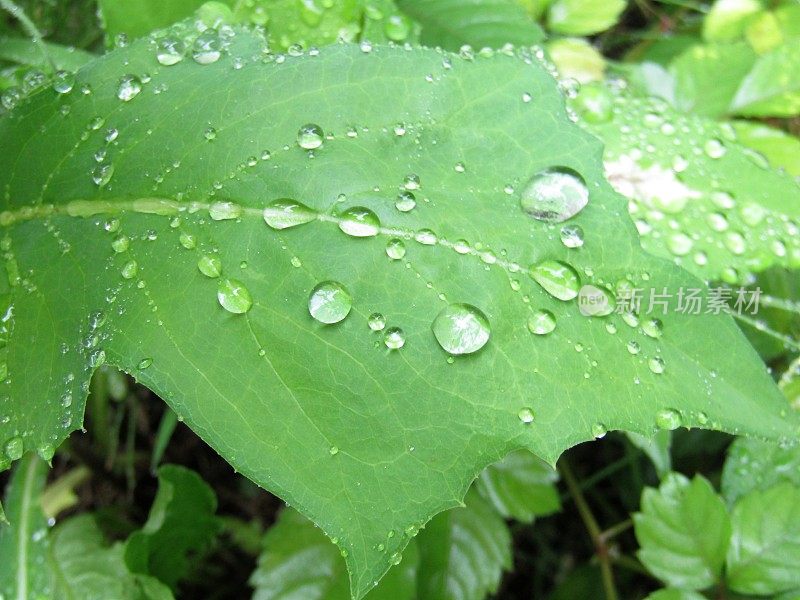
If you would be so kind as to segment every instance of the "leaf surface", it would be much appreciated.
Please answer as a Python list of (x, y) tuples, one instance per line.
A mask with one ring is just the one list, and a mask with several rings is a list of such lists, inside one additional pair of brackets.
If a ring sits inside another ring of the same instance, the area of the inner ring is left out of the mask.
[[(240, 471), (311, 517), (345, 551), (356, 597), (368, 592), (411, 538), (407, 535), (440, 511), (458, 505), (480, 469), (523, 447), (552, 463), (564, 449), (615, 428), (653, 434), (658, 427), (703, 426), (780, 438), (794, 436), (798, 423), (780, 414), (785, 401), (729, 317), (668, 312), (657, 326), (647, 315), (586, 317), (569, 297), (577, 284), (703, 288), (698, 279), (642, 250), (624, 203), (603, 180), (600, 143), (570, 122), (555, 81), (531, 56), (480, 56), (471, 61), (431, 50), (339, 45), (301, 56), (270, 56), (257, 36), (236, 29), (220, 59), (199, 65), (188, 56), (173, 66), (161, 66), (148, 39), (115, 51), (79, 71), (76, 84), (91, 83), (92, 94), (38, 92), (0, 120), (3, 260), (0, 360), (8, 374), (0, 388), (0, 441), (47, 454), (81, 423), (89, 376), (103, 362), (121, 367), (160, 395), (181, 418)], [(566, 247), (559, 226), (533, 219), (521, 209), (521, 194), (535, 177), (554, 167), (571, 169), (585, 181), (591, 201), (569, 224), (582, 227), (583, 247)], [(276, 230), (264, 223), (263, 210), (288, 197), (314, 212), (291, 213), (290, 227)], [(557, 327), (548, 335), (532, 335), (528, 321), (539, 310), (551, 311)], [(467, 336), (441, 313), (462, 317), (465, 303), (481, 311), (469, 313)], [(417, 206), (408, 212), (395, 207), (402, 192), (413, 192)], [(473, 353), (457, 354), (478, 339), (486, 346)], [(17, 455), (3, 454), (1, 467)]]

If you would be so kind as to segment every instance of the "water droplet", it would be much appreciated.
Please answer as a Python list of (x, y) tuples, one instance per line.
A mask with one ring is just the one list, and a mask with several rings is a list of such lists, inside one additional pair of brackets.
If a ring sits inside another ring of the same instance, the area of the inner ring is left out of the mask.
[(140, 370), (144, 370), (148, 368), (152, 365), (153, 361), (153, 359), (148, 357), (143, 359), (138, 363), (137, 368)]
[(47, 444), (42, 444), (37, 450), (39, 457), (43, 460), (48, 463), (51, 461), (54, 456), (55, 452), (55, 448), (51, 445)]
[(317, 124), (306, 124), (299, 129), (297, 135), (297, 144), (302, 148), (308, 150), (316, 149), (322, 146), (324, 139), (324, 132)]
[(545, 261), (530, 268), (530, 276), (551, 295), (556, 298), (563, 301), (568, 301), (577, 297), (580, 286), (580, 280), (576, 271), (570, 266), (564, 263), (557, 261)]
[(438, 239), (436, 235), (432, 230), (428, 229), (422, 229), (415, 233), (414, 239), (421, 244), (426, 245), (434, 245), (437, 243)]
[(339, 228), (345, 233), (354, 237), (372, 237), (377, 235), (380, 230), (380, 222), (376, 214), (369, 209), (364, 207), (351, 207), (340, 213)]
[(373, 331), (381, 331), (385, 328), (386, 324), (386, 318), (382, 314), (378, 313), (372, 313), (368, 318), (368, 322), (369, 328)]
[(392, 238), (387, 244), (386, 249), (386, 253), (389, 258), (393, 260), (399, 260), (403, 258), (406, 253), (406, 249), (403, 241), (397, 238)]
[(727, 150), (724, 144), (719, 139), (712, 138), (705, 143), (704, 148), (706, 155), (713, 159), (721, 158), (725, 154)]
[(403, 185), (406, 190), (416, 190), (420, 188), (420, 179), (418, 175), (412, 173), (407, 175), (404, 179)]
[(242, 207), (236, 203), (225, 201), (213, 203), (209, 209), (209, 215), (211, 219), (216, 221), (236, 219), (240, 217), (242, 213)]
[(406, 191), (402, 191), (398, 196), (395, 203), (395, 207), (402, 212), (408, 212), (412, 210), (416, 207), (416, 199), (413, 193)]
[(329, 454), (332, 456), (334, 456), (338, 454), (339, 452), (339, 448), (336, 446), (331, 446), (329, 450)]
[(672, 409), (663, 409), (656, 414), (656, 424), (658, 428), (665, 430), (674, 430), (681, 426), (682, 420), (680, 413), (676, 410)]
[(263, 217), (266, 223), (272, 228), (278, 230), (285, 229), (310, 222), (316, 219), (317, 214), (314, 210), (303, 204), (293, 199), (283, 198), (274, 201), (267, 205), (263, 212)]
[(172, 37), (166, 37), (158, 41), (158, 47), (156, 56), (157, 60), (161, 65), (168, 66), (174, 65), (183, 60), (186, 47), (181, 39)]
[(12, 438), (6, 442), (4, 449), (5, 453), (9, 460), (13, 461), (18, 460), (22, 457), (24, 450), (23, 438), (17, 436)]
[(584, 246), (584, 231), (579, 225), (565, 225), (560, 232), (560, 238), (564, 246), (568, 248), (578, 248)]
[(525, 213), (538, 220), (549, 222), (562, 222), (575, 216), (588, 204), (589, 196), (588, 189), (581, 175), (571, 169), (564, 167), (554, 167), (542, 171), (533, 176), (522, 191), (521, 200), (521, 207)]
[(653, 318), (646, 321), (642, 324), (642, 331), (648, 336), (652, 338), (657, 339), (661, 337), (663, 333), (663, 324), (661, 320)]
[(333, 324), (342, 321), (349, 313), (352, 307), (352, 299), (350, 294), (340, 283), (333, 281), (326, 281), (317, 285), (312, 291), (309, 297), (308, 306), (309, 312), (314, 319), (325, 324)]
[(432, 325), (433, 332), (437, 340), (443, 349), (450, 354), (457, 355), (469, 354), (478, 351), (488, 342), (491, 333), (489, 321), (482, 311), (472, 305), (460, 303), (454, 303), (444, 308), (437, 316)]
[(651, 371), (655, 374), (662, 374), (665, 369), (665, 364), (664, 360), (660, 357), (653, 357), (648, 360), (648, 365)]
[(136, 75), (125, 75), (120, 79), (117, 90), (117, 97), (121, 100), (126, 102), (131, 100), (141, 92), (142, 86), (141, 80)]
[(112, 163), (104, 163), (95, 167), (92, 172), (92, 182), (99, 187), (105, 187), (110, 181), (114, 173), (114, 167)]
[(219, 60), (221, 54), (222, 44), (218, 33), (213, 29), (208, 29), (197, 37), (193, 45), (192, 56), (195, 62), (204, 65), (211, 64)]
[(528, 424), (533, 423), (535, 416), (534, 411), (528, 407), (524, 407), (519, 410), (518, 415), (519, 420), (523, 423)]
[(111, 244), (113, 251), (117, 253), (122, 253), (128, 250), (130, 243), (130, 237), (122, 235), (114, 239)]
[(214, 127), (210, 126), (203, 131), (203, 137), (208, 141), (212, 141), (216, 139), (217, 133), (216, 129)]
[(130, 260), (122, 267), (121, 272), (122, 277), (126, 279), (131, 279), (135, 278), (138, 272), (138, 263), (134, 260)]
[(578, 297), (578, 304), (579, 310), (584, 316), (597, 317), (601, 317), (609, 315), (614, 312), (616, 304), (615, 298), (609, 290), (591, 285), (584, 285), (580, 290)]
[(530, 332), (537, 335), (546, 335), (552, 332), (556, 327), (556, 319), (553, 313), (543, 309), (535, 311), (528, 319), (527, 326)]
[(635, 341), (631, 340), (633, 341), (628, 342), (627, 347), (629, 353), (633, 355), (636, 355), (640, 353), (641, 347), (639, 343)]
[(252, 306), (252, 299), (250, 294), (246, 287), (239, 281), (231, 279), (224, 279), (219, 282), (217, 294), (218, 301), (223, 308), (228, 311), (235, 314), (243, 314), (250, 310)]
[(392, 327), (385, 331), (384, 342), (386, 347), (393, 350), (402, 348), (405, 343), (405, 335), (402, 329), (398, 327)]
[(185, 232), (180, 234), (179, 239), (180, 243), (184, 248), (188, 249), (192, 249), (196, 247), (196, 236)]
[(409, 19), (401, 15), (390, 15), (384, 22), (384, 32), (387, 38), (395, 42), (400, 42), (407, 39), (411, 31), (411, 23)]
[(607, 432), (607, 427), (602, 423), (595, 423), (592, 427), (592, 434), (594, 438), (599, 439), (603, 438)]
[(75, 82), (75, 78), (74, 74), (68, 71), (60, 70), (55, 73), (53, 80), (53, 89), (60, 94), (67, 94), (73, 89)]
[(693, 247), (693, 241), (689, 236), (682, 232), (677, 232), (670, 235), (667, 239), (667, 248), (674, 256), (684, 256), (690, 253)]

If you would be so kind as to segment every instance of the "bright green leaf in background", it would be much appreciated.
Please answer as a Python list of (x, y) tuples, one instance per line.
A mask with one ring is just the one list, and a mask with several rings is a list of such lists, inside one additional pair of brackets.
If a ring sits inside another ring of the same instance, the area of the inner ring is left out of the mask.
[(731, 545), (727, 555), (726, 578), (729, 587), (734, 591), (745, 594), (766, 595), (785, 592), (800, 588), (800, 571), (796, 568), (800, 560), (800, 489), (786, 482), (764, 491), (756, 490), (739, 500), (734, 507), (731, 515), (732, 529)]
[(429, 46), (438, 46), (451, 50), (457, 50), (464, 45), (472, 45), (476, 50), (484, 47), (499, 48), (507, 44), (527, 46), (541, 42), (544, 37), (544, 33), (538, 24), (526, 12), (518, 0), (398, 0), (397, 5), (422, 25), (421, 42)]
[(567, 35), (589, 35), (603, 31), (615, 25), (626, 7), (626, 0), (555, 0), (548, 9), (547, 18), (548, 28), (554, 32)]
[(583, 84), (589, 82), (602, 80), (605, 68), (605, 60), (602, 55), (585, 40), (578, 38), (562, 38), (549, 41), (546, 45), (547, 52), (556, 66), (561, 77), (574, 79)]
[(731, 102), (731, 112), (745, 116), (775, 116), (790, 117), (800, 112), (800, 38), (794, 41), (781, 46), (773, 51), (760, 57), (742, 82)]
[[(395, 561), (417, 529), (436, 513), (457, 505), (480, 469), (521, 446), (552, 462), (567, 447), (617, 428), (647, 433), (689, 425), (787, 438), (798, 426), (781, 414), (783, 399), (730, 319), (717, 315), (681, 315), (673, 310), (656, 322), (644, 315), (584, 317), (574, 299), (581, 283), (590, 283), (607, 299), (616, 286), (703, 287), (683, 271), (642, 251), (621, 199), (602, 180), (599, 143), (570, 122), (552, 77), (531, 55), (462, 58), (433, 51), (344, 46), (276, 59), (255, 36), (223, 26), (219, 44), (186, 40), (186, 56), (177, 51), (183, 30), (121, 48), (77, 73), (76, 89), (90, 83), (91, 95), (40, 90), (0, 120), (0, 135), (9, 140), (0, 171), (4, 200), (4, 329), (10, 340), (2, 352), (10, 376), (3, 384), (0, 430), (8, 463), (26, 449), (51, 454), (53, 445), (80, 426), (88, 377), (104, 361), (123, 368), (148, 386), (235, 467), (315, 520), (346, 554), (355, 596), (363, 596)], [(588, 194), (589, 204), (565, 225), (543, 222), (521, 210), (534, 210), (553, 167), (566, 174), (572, 201)], [(49, 378), (27, 371), (44, 363), (53, 365)]]
[(741, 438), (736, 440), (729, 450), (722, 478), (722, 492), (727, 502), (731, 505), (744, 496), (755, 490), (766, 490), (780, 483), (789, 482), (800, 488), (800, 445), (784, 448), (758, 440)]
[(693, 591), (672, 588), (668, 589), (659, 590), (648, 596), (646, 600), (705, 600), (706, 597), (698, 593)]
[(648, 570), (668, 585), (691, 590), (701, 590), (712, 585), (720, 579), (726, 552), (731, 535), (731, 523), (724, 503), (707, 480), (698, 475), (691, 481), (679, 474), (673, 473), (662, 482), (660, 489), (646, 488), (642, 496), (641, 512), (634, 516), (636, 536), (641, 546), (639, 557)]
[(659, 100), (637, 98), (599, 86), (587, 86), (579, 93), (574, 105), (588, 129), (605, 141), (606, 175), (613, 186), (630, 200), (629, 210), (637, 225), (645, 249), (670, 259), (707, 280), (721, 280), (733, 284), (746, 281), (754, 274), (774, 265), (796, 268), (800, 265), (800, 188), (793, 178), (772, 168), (763, 156), (738, 144), (733, 126), (678, 113)]
[(749, 20), (764, 9), (760, 0), (715, 0), (710, 11), (703, 22), (703, 35), (705, 39), (714, 42), (726, 42), (735, 40), (741, 37)]
[[(168, 26), (187, 17), (204, 4), (206, 0), (138, 0), (134, 2), (121, 2), (117, 0), (98, 0), (99, 14), (103, 24), (106, 34), (112, 38), (119, 34), (124, 34), (131, 38), (144, 36), (154, 30)], [(222, 2), (218, 3), (222, 5), (233, 3), (232, 1), (227, 3)]]
[(464, 507), (450, 510), (435, 517), (420, 534), (417, 539), (420, 555), (417, 597), (445, 600), (480, 600), (488, 594), (496, 592), (503, 571), (511, 568), (511, 535), (504, 521), (479, 494), (471, 491), (466, 498)]
[(800, 177), (800, 139), (781, 130), (761, 123), (741, 120), (733, 122), (733, 126), (736, 132), (738, 142), (743, 145), (752, 149), (766, 157), (770, 164), (775, 168), (781, 168), (794, 177)]

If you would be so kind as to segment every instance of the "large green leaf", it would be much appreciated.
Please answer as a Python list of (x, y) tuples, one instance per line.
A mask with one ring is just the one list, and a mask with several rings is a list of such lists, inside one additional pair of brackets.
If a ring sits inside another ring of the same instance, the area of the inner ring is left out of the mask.
[(417, 597), (435, 600), (481, 600), (489, 594), (497, 591), (502, 572), (511, 568), (511, 535), (505, 523), (488, 502), (473, 490), (467, 495), (465, 507), (450, 510), (434, 518), (417, 539), (421, 560), (419, 569)]
[(498, 48), (506, 44), (529, 45), (541, 42), (544, 38), (544, 33), (536, 21), (527, 14), (519, 0), (397, 0), (398, 6), (422, 25), (421, 41), (426, 45), (437, 46), (456, 51), (464, 45), (470, 45), (477, 49), (485, 47)]
[(794, 590), (800, 587), (800, 572), (797, 568), (800, 557), (800, 489), (788, 483), (784, 483), (765, 491), (756, 490), (739, 500), (733, 510), (731, 517), (733, 531), (727, 557), (726, 580), (730, 589), (743, 594), (768, 595)]
[(49, 579), (44, 564), (48, 553), (47, 520), (41, 506), (41, 496), (44, 489), (48, 465), (34, 454), (28, 454), (17, 464), (6, 492), (5, 500), (9, 525), (0, 524), (0, 597), (22, 599), (43, 597), (49, 591)]
[(707, 480), (698, 475), (691, 481), (677, 473), (672, 473), (664, 479), (659, 489), (648, 488), (642, 493), (641, 512), (634, 516), (636, 536), (641, 546), (639, 557), (649, 571), (667, 584), (684, 589), (701, 590), (719, 581), (731, 534), (730, 520), (724, 503)]
[[(227, 49), (215, 63), (209, 53), (161, 67), (149, 39), (115, 51), (78, 72), (76, 89), (89, 83), (92, 94), (39, 92), (0, 120), (3, 251), (1, 361), (8, 373), (0, 388), (0, 440), (16, 449), (2, 457), (3, 466), (18, 456), (16, 447), (47, 453), (81, 423), (89, 376), (103, 361), (121, 367), (164, 398), (173, 410), (236, 468), (312, 518), (346, 553), (355, 595), (363, 597), (428, 518), (459, 503), (481, 468), (523, 447), (552, 463), (564, 449), (615, 428), (652, 434), (658, 427), (703, 426), (776, 438), (794, 437), (798, 418), (781, 415), (784, 400), (731, 319), (723, 315), (677, 313), (674, 299), (657, 324), (652, 315), (585, 317), (573, 297), (577, 280), (596, 286), (702, 288), (701, 282), (673, 265), (643, 252), (622, 200), (603, 180), (600, 143), (570, 122), (554, 78), (529, 55), (460, 57), (431, 50), (339, 45), (297, 56), (269, 56), (257, 35), (225, 29)], [(521, 210), (520, 193), (552, 167), (564, 168), (577, 193), (584, 179), (591, 200), (567, 228), (533, 219)], [(279, 212), (273, 202), (293, 198), (315, 212)], [(395, 207), (400, 191), (416, 194), (416, 209), (404, 212)], [(273, 225), (309, 222), (277, 231), (263, 222), (266, 205)], [(542, 336), (550, 321), (540, 310), (551, 311), (557, 328)]]
[(731, 126), (676, 112), (660, 100), (639, 98), (613, 92), (605, 87), (594, 85), (583, 88), (575, 101), (575, 108), (582, 115), (585, 126), (605, 142), (606, 174), (613, 186), (630, 200), (629, 210), (642, 236), (642, 245), (650, 252), (667, 257), (707, 280), (723, 280), (731, 284), (746, 281), (755, 273), (775, 264), (796, 269), (800, 264), (800, 186), (790, 175), (770, 168), (762, 156), (736, 143), (736, 134)]
[(205, 552), (220, 527), (214, 516), (216, 508), (216, 498), (212, 490), (195, 472), (176, 465), (165, 465), (158, 470), (159, 487), (146, 524), (127, 539), (125, 550), (125, 559), (131, 571), (154, 576), (174, 589), (178, 581), (185, 577), (189, 568), (189, 559), (199, 557)]
[[(252, 600), (350, 600), (350, 588), (344, 560), (336, 549), (314, 524), (294, 510), (287, 508), (282, 511), (276, 524), (270, 528), (263, 540), (264, 547), (259, 559), (258, 567), (251, 577), (250, 584), (256, 589)], [(416, 577), (418, 562), (416, 544), (412, 542), (401, 556), (395, 556), (391, 560), (401, 566), (391, 570), (375, 589), (367, 594), (367, 600), (411, 600), (416, 597)], [(385, 552), (385, 546), (373, 549), (379, 553)]]
[[(31, 40), (22, 38), (6, 37), (0, 39), (0, 60), (31, 66), (43, 68), (49, 68), (45, 61), (40, 47)], [(76, 70), (94, 58), (95, 56), (85, 51), (79, 49), (61, 46), (56, 44), (44, 44), (48, 54), (57, 69), (72, 71)]]

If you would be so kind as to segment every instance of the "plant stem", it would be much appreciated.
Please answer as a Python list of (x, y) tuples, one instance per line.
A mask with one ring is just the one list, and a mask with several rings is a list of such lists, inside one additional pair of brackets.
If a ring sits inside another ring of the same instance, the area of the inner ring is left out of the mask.
[(42, 39), (42, 35), (34, 23), (25, 13), (21, 7), (16, 4), (13, 0), (0, 0), (0, 6), (6, 11), (19, 21), (34, 43), (39, 49), (42, 54), (46, 64), (50, 66), (51, 72), (57, 71), (55, 64), (50, 56), (45, 44)]
[(618, 600), (618, 594), (615, 586), (609, 550), (600, 527), (585, 499), (579, 484), (566, 461), (562, 459), (559, 463), (559, 470), (566, 484), (575, 503), (584, 524), (594, 544), (600, 564), (604, 589), (607, 600)]

